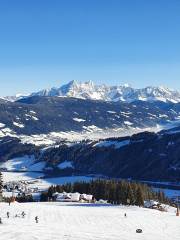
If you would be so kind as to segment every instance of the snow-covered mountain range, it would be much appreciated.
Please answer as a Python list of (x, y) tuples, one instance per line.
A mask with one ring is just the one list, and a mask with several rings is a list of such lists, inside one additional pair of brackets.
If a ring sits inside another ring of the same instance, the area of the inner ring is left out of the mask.
[[(14, 164), (20, 159), (32, 159), (34, 164), (40, 166), (39, 171), (51, 174), (70, 175), (75, 174), (79, 175), (96, 174), (111, 177), (121, 177), (152, 181), (157, 180), (170, 181), (179, 181), (180, 171), (180, 165), (178, 156), (180, 155), (179, 149), (180, 135), (179, 131), (180, 121), (180, 108), (179, 93), (162, 88), (154, 88), (134, 89), (128, 86), (115, 87), (97, 86), (91, 82), (85, 83), (78, 83), (73, 81), (68, 84), (61, 87), (30, 94), (29, 97), (19, 95), (10, 101), (6, 99), (0, 99), (0, 163), (4, 163), (9, 160)], [(23, 163), (23, 170), (31, 171), (32, 167)], [(58, 169), (65, 163), (72, 167), (65, 169)], [(167, 131), (159, 133), (147, 133), (143, 131), (158, 132), (163, 129)], [(0, 168), (7, 170), (3, 164)], [(166, 130), (177, 126), (176, 129)]]
[(148, 101), (156, 101), (171, 102), (175, 103), (180, 102), (180, 92), (170, 89), (163, 87), (153, 87), (151, 86), (139, 89), (134, 88), (127, 84), (123, 85), (116, 86), (98, 85), (94, 84), (92, 81), (84, 82), (79, 82), (74, 80), (58, 88), (43, 89), (43, 90), (26, 95), (21, 94), (11, 97), (7, 97), (3, 99), (7, 99), (5, 100), (13, 101), (32, 96), (46, 96), (51, 97), (49, 96), (67, 97), (71, 97), (83, 99), (100, 100), (105, 101), (109, 101), (118, 102), (116, 101), (132, 102), (137, 100)]

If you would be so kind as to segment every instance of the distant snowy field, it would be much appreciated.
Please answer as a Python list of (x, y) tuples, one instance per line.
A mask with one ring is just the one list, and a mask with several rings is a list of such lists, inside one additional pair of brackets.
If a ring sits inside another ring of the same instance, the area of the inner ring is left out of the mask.
[[(109, 205), (105, 206), (99, 205), (77, 204), (49, 203), (15, 203), (10, 205), (3, 203), (0, 204), (1, 211), (0, 215), (2, 218), (3, 223), (0, 227), (1, 236), (0, 240), (51, 240), (49, 239), (58, 240), (131, 240), (129, 239), (138, 240), (179, 240), (180, 232), (180, 217), (175, 217), (175, 209), (170, 208), (168, 213), (163, 213), (155, 210), (151, 210), (137, 207), (113, 206)], [(22, 211), (25, 211), (26, 215), (24, 219), (20, 217), (14, 218), (15, 214), (20, 215)], [(144, 233), (136, 233), (136, 228), (141, 228)], [(34, 219), (37, 214), (39, 218), (39, 223), (35, 223)], [(5, 217), (8, 210), (10, 213), (10, 218)], [(127, 218), (123, 217), (125, 212), (127, 214)]]
[(43, 173), (33, 172), (3, 172), (3, 180), (6, 184), (6, 182), (15, 181), (32, 181), (32, 184), (29, 185), (32, 187), (37, 187), (41, 190), (45, 190), (52, 185), (55, 185), (67, 183), (73, 183), (79, 181), (89, 181), (95, 178), (88, 176), (71, 176), (63, 177), (45, 178), (41, 179), (42, 176), (43, 178)]

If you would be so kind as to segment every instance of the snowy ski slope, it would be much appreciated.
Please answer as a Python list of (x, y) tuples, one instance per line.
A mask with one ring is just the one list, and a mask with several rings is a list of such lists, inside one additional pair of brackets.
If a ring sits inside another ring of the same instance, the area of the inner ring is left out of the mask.
[[(5, 203), (1, 203), (0, 206), (1, 210), (0, 213), (3, 223), (0, 227), (0, 239), (3, 240), (78, 240), (131, 240), (180, 240), (180, 217), (175, 217), (175, 209), (171, 208), (168, 213), (163, 213), (155, 210), (151, 210), (137, 207), (113, 206), (107, 205), (108, 206), (79, 204), (47, 203), (15, 203), (10, 206)], [(20, 213), (25, 210), (26, 216), (24, 219), (20, 217), (14, 218), (15, 214), (22, 214)], [(144, 233), (136, 233), (136, 228), (141, 228)], [(37, 214), (39, 218), (39, 223), (35, 223), (34, 219)], [(8, 210), (10, 213), (10, 218), (5, 217)], [(126, 211), (127, 218), (123, 217)]]

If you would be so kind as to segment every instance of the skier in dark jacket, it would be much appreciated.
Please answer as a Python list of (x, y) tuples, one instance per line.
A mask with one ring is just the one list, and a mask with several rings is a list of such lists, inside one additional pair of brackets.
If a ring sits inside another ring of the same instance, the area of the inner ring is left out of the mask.
[(38, 223), (38, 216), (36, 216), (35, 219), (36, 223)]
[(10, 217), (10, 213), (8, 211), (7, 213), (7, 218), (9, 218)]
[(26, 217), (25, 216), (25, 214), (24, 210), (21, 214), (22, 218)]

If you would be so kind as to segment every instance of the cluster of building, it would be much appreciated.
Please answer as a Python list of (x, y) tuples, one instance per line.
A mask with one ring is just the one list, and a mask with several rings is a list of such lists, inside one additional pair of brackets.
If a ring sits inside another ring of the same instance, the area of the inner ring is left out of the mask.
[(86, 202), (90, 203), (95, 201), (94, 197), (92, 196), (94, 195), (83, 194), (77, 193), (79, 192), (73, 193), (68, 193), (64, 192), (60, 193), (57, 192), (53, 194), (53, 200), (60, 202)]
[(153, 200), (149, 200), (144, 202), (144, 207), (157, 210), (163, 211), (167, 211), (166, 206), (165, 205), (158, 202), (158, 201)]
[(28, 195), (32, 195), (34, 193), (38, 193), (39, 191), (40, 190), (36, 187), (32, 188), (34, 187), (29, 187), (29, 182), (23, 181), (9, 181), (11, 182), (6, 182), (3, 186), (3, 194), (5, 197), (9, 197), (14, 196), (14, 197), (19, 196), (22, 194)]

